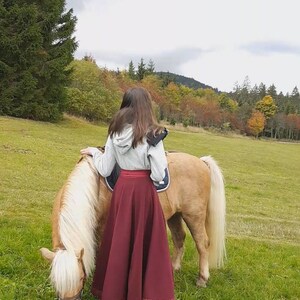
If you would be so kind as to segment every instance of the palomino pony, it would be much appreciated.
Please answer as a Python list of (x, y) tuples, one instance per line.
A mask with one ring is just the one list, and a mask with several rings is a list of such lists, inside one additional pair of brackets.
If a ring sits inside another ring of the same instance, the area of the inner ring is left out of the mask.
[[(43, 248), (41, 249), (42, 255), (52, 263), (50, 279), (60, 299), (66, 299), (71, 300), (80, 299), (86, 277), (90, 275), (94, 266), (96, 247), (101, 238), (110, 202), (111, 192), (108, 188), (103, 177), (99, 175), (93, 164), (92, 157), (84, 156), (79, 161), (70, 175), (67, 181), (57, 195), (54, 204), (52, 218), (52, 235), (53, 251)], [(197, 286), (205, 286), (209, 278), (209, 268), (217, 268), (222, 267), (225, 254), (225, 195), (223, 177), (220, 169), (212, 157), (208, 156), (200, 158), (184, 153), (170, 153), (167, 156), (170, 179), (170, 186), (166, 191), (159, 193), (160, 202), (171, 233), (174, 246), (172, 261), (174, 270), (180, 270), (184, 247), (185, 233), (182, 220), (186, 223), (195, 242), (199, 257), (199, 275), (197, 279)]]

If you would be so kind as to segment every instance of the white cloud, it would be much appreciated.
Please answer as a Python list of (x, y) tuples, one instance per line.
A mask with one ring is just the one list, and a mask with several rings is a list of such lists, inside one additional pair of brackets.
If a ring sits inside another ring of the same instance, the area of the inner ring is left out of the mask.
[(68, 6), (76, 5), (75, 10), (78, 20), (76, 36), (79, 41), (79, 48), (76, 55), (80, 57), (85, 53), (90, 53), (95, 56), (99, 64), (114, 68), (118, 67), (123, 68), (127, 66), (130, 59), (136, 62), (142, 57), (147, 60), (152, 57), (158, 70), (173, 71), (194, 78), (202, 82), (227, 91), (232, 90), (234, 82), (243, 80), (245, 76), (249, 76), (252, 84), (263, 82), (268, 85), (274, 83), (278, 89), (288, 93), (296, 85), (300, 86), (300, 79), (298, 75), (300, 67), (298, 33), (300, 27), (298, 15), (300, 4), (297, 0), (275, 1), (269, 0), (259, 1), (213, 0), (209, 1), (199, 0), (121, 0), (90, 0), (80, 1), (68, 0)]
[(96, 50), (92, 53), (87, 50), (78, 52), (77, 55), (79, 58), (84, 56), (86, 54), (91, 54), (96, 60), (98, 64), (113, 68), (113, 65), (123, 68), (127, 68), (130, 61), (132, 60), (135, 66), (137, 66), (142, 57), (147, 65), (150, 59), (155, 62), (155, 70), (160, 71), (181, 72), (181, 66), (189, 62), (192, 62), (202, 55), (211, 51), (198, 48), (181, 48), (169, 51), (161, 52), (153, 52), (150, 54), (145, 54), (145, 52), (135, 53), (126, 53), (115, 51), (110, 51)]
[(300, 46), (286, 43), (285, 42), (269, 41), (265, 41), (263, 42), (253, 42), (243, 46), (240, 48), (253, 54), (262, 55), (268, 55), (276, 53), (282, 53), (289, 54), (300, 55)]

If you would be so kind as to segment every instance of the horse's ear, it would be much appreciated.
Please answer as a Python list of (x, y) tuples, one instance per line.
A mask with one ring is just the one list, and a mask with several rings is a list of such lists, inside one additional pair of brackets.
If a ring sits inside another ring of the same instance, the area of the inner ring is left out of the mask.
[(55, 253), (46, 248), (41, 248), (40, 251), (43, 257), (47, 260), (51, 262), (52, 262), (53, 258), (54, 260)]
[(80, 251), (76, 251), (75, 254), (78, 260), (82, 260), (82, 258), (84, 253), (84, 249), (83, 247)]

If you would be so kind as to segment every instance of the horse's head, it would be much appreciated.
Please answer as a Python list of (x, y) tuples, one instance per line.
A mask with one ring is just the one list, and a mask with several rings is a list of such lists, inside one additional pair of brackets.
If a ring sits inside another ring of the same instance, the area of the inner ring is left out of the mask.
[(54, 202), (52, 216), (52, 242), (54, 249), (59, 249), (53, 252), (45, 248), (41, 249), (42, 256), (51, 262), (51, 272), (50, 276), (51, 282), (59, 298), (65, 300), (76, 300), (81, 298), (81, 293), (83, 289), (85, 279), (91, 272), (94, 266), (95, 248), (96, 243), (95, 230), (97, 226), (97, 208), (99, 205), (99, 188), (100, 182), (98, 172), (94, 165), (91, 157), (87, 156), (82, 156), (69, 177), (67, 181), (57, 195)]
[(60, 250), (53, 252), (46, 248), (41, 248), (40, 250), (43, 257), (52, 263), (52, 268), (50, 277), (53, 285), (60, 300), (80, 300), (81, 298), (84, 285), (86, 277), (85, 267), (82, 259), (84, 251), (83, 250), (76, 252), (70, 252), (66, 250)]

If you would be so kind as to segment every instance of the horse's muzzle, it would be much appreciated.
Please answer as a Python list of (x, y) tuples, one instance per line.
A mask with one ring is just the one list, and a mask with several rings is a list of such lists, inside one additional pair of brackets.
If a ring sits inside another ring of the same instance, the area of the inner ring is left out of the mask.
[(58, 300), (81, 300), (82, 298), (83, 292), (83, 288), (82, 290), (78, 292), (75, 296), (71, 297), (62, 298), (58, 297)]

